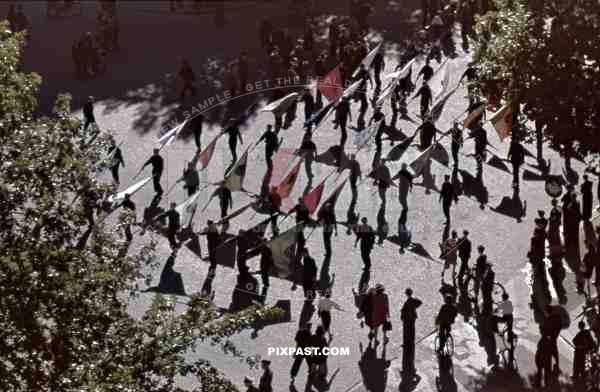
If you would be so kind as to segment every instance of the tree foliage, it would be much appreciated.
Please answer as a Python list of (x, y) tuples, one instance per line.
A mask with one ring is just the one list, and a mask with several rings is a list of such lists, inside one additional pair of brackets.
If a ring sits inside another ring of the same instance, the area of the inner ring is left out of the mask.
[(132, 317), (127, 312), (128, 295), (138, 296), (137, 282), (146, 277), (141, 272), (147, 264), (157, 268), (153, 243), (132, 252), (123, 245), (117, 232), (101, 222), (88, 231), (82, 198), (77, 196), (84, 185), (101, 194), (109, 190), (93, 178), (93, 169), (107, 140), (100, 137), (93, 148), (87, 148), (80, 121), (71, 116), (68, 95), (58, 97), (54, 118), (35, 118), (36, 95), (41, 79), (37, 74), (20, 72), (20, 52), (24, 41), (23, 33), (12, 34), (4, 24), (0, 24), (0, 216), (0, 353), (0, 391), (183, 391), (173, 381), (179, 376), (196, 376), (199, 381), (196, 391), (236, 391), (235, 387), (205, 359), (190, 362), (188, 353), (203, 343), (230, 347), (229, 337), (261, 320), (278, 315), (276, 310), (253, 307), (235, 314), (220, 316), (210, 302), (198, 295), (192, 295), (185, 312), (175, 312), (173, 299), (156, 294), (151, 306), (140, 320)]
[[(518, 101), (527, 117), (545, 126), (545, 134), (555, 148), (563, 152), (574, 152), (581, 156), (600, 151), (600, 139), (598, 135), (600, 124), (600, 44), (600, 14), (597, 0), (534, 0), (495, 0), (497, 12), (489, 13), (479, 20), (475, 59), (480, 81), (479, 86), (484, 93), (498, 86), (503, 90), (503, 99)], [(527, 138), (531, 135), (526, 128), (524, 133), (517, 136)]]

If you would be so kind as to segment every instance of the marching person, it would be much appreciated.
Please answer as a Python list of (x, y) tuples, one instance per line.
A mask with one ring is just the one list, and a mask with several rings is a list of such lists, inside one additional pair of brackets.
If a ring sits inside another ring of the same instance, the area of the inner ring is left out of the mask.
[(423, 80), (424, 82), (428, 82), (430, 80), (434, 73), (434, 71), (430, 64), (430, 60), (429, 56), (428, 56), (424, 65), (421, 69), (417, 75), (416, 81), (418, 81), (421, 76), (423, 76)]
[(232, 158), (232, 162), (237, 162), (237, 141), (239, 140), (243, 146), (243, 140), (239, 129), (239, 125), (236, 120), (232, 120), (225, 130), (228, 135), (228, 143), (230, 151)]
[(198, 114), (191, 118), (190, 122), (190, 126), (192, 129), (194, 137), (195, 144), (199, 152), (201, 149), (201, 144), (202, 126), (204, 118), (202, 114)]
[(440, 194), (439, 201), (442, 202), (443, 212), (446, 219), (446, 224), (450, 224), (450, 208), (453, 201), (457, 203), (458, 201), (458, 197), (455, 191), (454, 187), (450, 181), (450, 175), (444, 175), (444, 182), (441, 189)]
[(198, 234), (207, 237), (207, 243), (209, 262), (209, 276), (214, 276), (216, 271), (217, 261), (216, 251), (219, 246), (220, 240), (220, 234), (216, 225), (212, 220), (207, 220), (207, 228)]
[(269, 274), (274, 266), (274, 262), (271, 248), (268, 245), (267, 240), (263, 238), (259, 247), (260, 255), (260, 271), (262, 283), (264, 288), (270, 287), (269, 278)]
[(163, 158), (159, 154), (160, 149), (156, 148), (153, 151), (153, 156), (144, 163), (143, 168), (148, 165), (152, 165), (152, 173), (154, 189), (158, 196), (163, 194), (163, 190), (160, 184), (160, 181), (162, 174), (164, 166), (164, 162)]
[(463, 145), (464, 140), (463, 137), (463, 131), (460, 127), (458, 122), (454, 122), (453, 127), (448, 131), (452, 139), (451, 144), (451, 151), (454, 163), (454, 167), (458, 167), (459, 159), (459, 152)]
[(351, 154), (348, 161), (347, 166), (350, 172), (349, 175), (349, 179), (352, 195), (353, 198), (357, 197), (357, 181), (362, 178), (361, 173), (360, 165), (356, 159), (356, 154)]
[(312, 164), (316, 156), (317, 150), (315, 143), (312, 140), (311, 133), (307, 131), (304, 135), (302, 143), (300, 147), (300, 152), (304, 158), (304, 164), (307, 175), (311, 180), (313, 177)]
[(515, 141), (511, 143), (510, 148), (508, 154), (508, 160), (509, 158), (513, 167), (513, 186), (518, 189), (519, 186), (519, 171), (520, 167), (524, 162), (525, 155), (525, 151), (522, 145), (519, 142)]
[(317, 274), (317, 267), (314, 258), (311, 257), (307, 248), (305, 247), (299, 252), (302, 258), (303, 276), (303, 280), (302, 287), (303, 285), (304, 296), (307, 301), (313, 301), (315, 297), (315, 289)]
[(340, 166), (341, 162), (341, 157), (343, 153), (345, 144), (347, 139), (347, 134), (346, 125), (349, 118), (352, 122), (352, 117), (350, 109), (350, 103), (348, 97), (342, 97), (340, 101), (336, 106), (336, 124), (334, 127), (335, 130), (339, 126), (341, 131), (340, 146), (340, 155), (336, 161), (336, 165)]
[(589, 179), (588, 175), (584, 173), (583, 178), (583, 182), (580, 189), (582, 197), (582, 211), (581, 218), (586, 222), (590, 220), (592, 215), (593, 205), (593, 183)]
[(325, 332), (328, 334), (330, 343), (333, 338), (333, 334), (331, 332), (331, 309), (335, 309), (339, 311), (344, 311), (341, 306), (332, 300), (331, 299), (331, 293), (329, 289), (326, 289), (324, 295), (319, 299), (318, 306), (318, 314), (321, 320), (321, 323)]
[(426, 116), (429, 111), (429, 107), (433, 104), (433, 97), (431, 89), (425, 80), (421, 87), (413, 97), (414, 98), (420, 95), (420, 115), (424, 120)]
[(198, 191), (200, 180), (198, 172), (195, 168), (193, 162), (189, 162), (187, 167), (184, 171), (183, 175), (184, 185), (184, 189), (187, 189), (188, 198), (194, 194)]
[(176, 203), (172, 202), (170, 204), (170, 208), (164, 215), (168, 218), (168, 222), (167, 235), (170, 245), (173, 250), (177, 248), (178, 244), (176, 238), (177, 233), (180, 228), (180, 215), (176, 208)]
[(323, 229), (323, 239), (325, 251), (325, 257), (331, 257), (332, 250), (331, 247), (331, 238), (334, 232), (337, 238), (338, 233), (337, 226), (335, 211), (331, 202), (327, 202), (324, 206), (319, 212), (318, 221), (322, 225)]
[(469, 233), (466, 229), (463, 232), (463, 237), (460, 238), (458, 244), (458, 255), (461, 261), (458, 277), (459, 283), (462, 283), (463, 278), (468, 275), (469, 267), (468, 263), (471, 256), (472, 244), (468, 237)]
[(399, 202), (402, 207), (403, 211), (408, 209), (407, 197), (409, 192), (412, 192), (413, 186), (413, 176), (410, 172), (406, 163), (402, 163), (400, 172), (395, 176), (399, 178), (398, 186), (399, 190)]
[(306, 241), (304, 237), (304, 229), (305, 225), (311, 221), (310, 217), (310, 213), (308, 209), (304, 203), (303, 198), (298, 198), (297, 203), (288, 213), (289, 214), (295, 213), (296, 225), (302, 224), (297, 232), (297, 245), (298, 249), (304, 248)]
[(423, 303), (418, 299), (413, 297), (413, 290), (408, 287), (405, 291), (407, 298), (401, 309), (401, 319), (403, 322), (403, 346), (402, 373), (409, 376), (416, 374), (415, 363), (415, 324), (417, 317), (417, 310)]
[(421, 125), (420, 125), (418, 129), (420, 133), (419, 132), (420, 140), (420, 150), (424, 151), (431, 146), (436, 134), (437, 130), (433, 121), (430, 115), (426, 114)]
[(261, 365), (263, 372), (259, 380), (259, 384), (258, 391), (261, 392), (273, 392), (272, 383), (273, 377), (273, 373), (270, 367), (271, 361), (267, 360), (261, 360)]
[(296, 345), (296, 349), (294, 357), (294, 361), (291, 370), (291, 383), (293, 384), (301, 365), (304, 360), (306, 360), (307, 366), (310, 370), (312, 363), (310, 355), (305, 355), (303, 349), (307, 348), (312, 346), (312, 336), (311, 331), (312, 323), (306, 323), (305, 326), (300, 328), (297, 332), (295, 338)]
[(369, 291), (361, 307), (362, 312), (365, 317), (365, 323), (370, 329), (368, 336), (370, 342), (374, 338), (376, 346), (379, 342), (377, 339), (379, 327), (383, 325), (384, 344), (387, 344), (388, 340), (387, 333), (388, 329), (384, 325), (389, 322), (390, 313), (389, 312), (389, 299), (384, 287), (381, 283), (378, 283), (373, 290)]
[(84, 125), (83, 130), (86, 131), (91, 124), (97, 125), (94, 114), (94, 98), (93, 96), (89, 96), (87, 101), (83, 107), (84, 123)]
[[(134, 202), (130, 199), (130, 194), (126, 193), (125, 196), (124, 200), (122, 203), (122, 207), (127, 210), (134, 214), (136, 210), (136, 206)], [(130, 222), (126, 222), (125, 226), (124, 224), (124, 229), (127, 242), (131, 242), (133, 238), (131, 230), (131, 224)], [(135, 217), (134, 215), (134, 219), (135, 221)]]
[(371, 226), (367, 223), (368, 221), (366, 217), (361, 217), (361, 225), (358, 225), (356, 229), (356, 239), (354, 245), (355, 248), (360, 240), (360, 246), (361, 256), (364, 266), (363, 271), (369, 271), (371, 267), (371, 263), (370, 254), (373, 248), (375, 241), (375, 232)]
[(272, 124), (268, 124), (266, 131), (261, 137), (258, 141), (257, 144), (263, 141), (265, 142), (265, 159), (268, 168), (272, 168), (272, 157), (274, 153), (278, 150), (279, 144), (279, 140), (276, 134), (273, 130)]
[(221, 214), (221, 219), (226, 218), (228, 211), (228, 209), (233, 207), (233, 204), (231, 192), (227, 186), (224, 184), (220, 186), (218, 194), (219, 198)]
[(373, 69), (375, 82), (377, 91), (381, 89), (381, 82), (380, 73), (384, 70), (385, 66), (385, 62), (383, 50), (383, 46), (382, 45), (375, 55), (371, 64), (371, 68)]
[(113, 181), (118, 187), (119, 183), (119, 168), (121, 165), (125, 168), (125, 165), (121, 149), (117, 146), (115, 140), (111, 138), (111, 145), (108, 151), (108, 155), (112, 157), (109, 163), (110, 165), (111, 172), (113, 179)]
[(457, 232), (453, 229), (451, 235), (443, 244), (442, 247), (442, 254), (445, 261), (444, 268), (441, 275), (443, 281), (444, 275), (447, 269), (452, 268), (452, 280), (454, 281), (456, 278), (456, 265), (457, 259), (458, 243)]
[(367, 92), (367, 80), (369, 83), (369, 85), (372, 89), (373, 83), (368, 70), (365, 68), (364, 64), (361, 63), (357, 74), (353, 81), (354, 82), (361, 82), (355, 92), (354, 99), (356, 101), (360, 101), (361, 105), (360, 104), (359, 118), (363, 118), (365, 115), (368, 107)]

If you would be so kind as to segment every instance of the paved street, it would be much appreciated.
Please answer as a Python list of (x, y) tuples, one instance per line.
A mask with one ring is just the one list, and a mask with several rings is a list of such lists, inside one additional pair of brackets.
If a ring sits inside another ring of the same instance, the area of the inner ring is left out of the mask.
[[(347, 185), (335, 206), (340, 235), (334, 237), (332, 261), (323, 267), (324, 252), (321, 229), (310, 230), (307, 245), (319, 268), (320, 285), (333, 281), (333, 298), (345, 311), (332, 313), (333, 347), (350, 347), (350, 356), (328, 358), (331, 391), (397, 391), (401, 381), (402, 335), (400, 313), (407, 286), (424, 302), (418, 311), (416, 367), (422, 380), (413, 388), (419, 391), (434, 391), (439, 368), (433, 348), (434, 319), (443, 301), (439, 291), (443, 262), (438, 259), (445, 221), (438, 198), (444, 174), (451, 174), (450, 138), (443, 138), (431, 164), (432, 183), (419, 177), (409, 199), (408, 223), (414, 246), (401, 255), (395, 242), (401, 209), (396, 188), (389, 188), (384, 212), (372, 178), (361, 182), (355, 211), (374, 227), (383, 224), (382, 215), (389, 226), (389, 237), (373, 249), (370, 284), (383, 283), (390, 300), (393, 329), (384, 360), (379, 346), (374, 353), (368, 349), (367, 327), (361, 328), (351, 289), (358, 287), (362, 269), (359, 248), (353, 248), (355, 237), (346, 233), (345, 223), (352, 195)], [(44, 78), (42, 100), (46, 102), (59, 91), (73, 92), (77, 111), (84, 96), (96, 95), (95, 116), (101, 129), (111, 131), (122, 148), (126, 165), (121, 171), (121, 190), (132, 183), (160, 133), (170, 121), (183, 122), (183, 110), (169, 99), (166, 74), (175, 72), (178, 55), (188, 56), (194, 67), (205, 66), (212, 58), (216, 62), (237, 55), (242, 48), (252, 52), (259, 46), (254, 19), (241, 26), (247, 7), (227, 14), (235, 28), (215, 31), (209, 14), (202, 18), (183, 15), (159, 18), (152, 13), (136, 15), (136, 23), (122, 28), (123, 49), (113, 58), (106, 76), (90, 81), (74, 81), (70, 73), (70, 43), (53, 50), (34, 39), (55, 28), (59, 37), (69, 36), (76, 28), (66, 24), (52, 27), (40, 17), (25, 59), (25, 67), (40, 72)], [(509, 140), (501, 142), (491, 124), (485, 123), (492, 149), (483, 168), (483, 188), (475, 180), (477, 164), (473, 156), (473, 140), (466, 141), (460, 160), (460, 177), (466, 192), (452, 208), (452, 230), (469, 230), (473, 247), (483, 244), (496, 272), (496, 280), (501, 282), (515, 303), (515, 331), (519, 337), (516, 355), (520, 376), (492, 376), (489, 371), (484, 348), (480, 346), (476, 328), (460, 316), (452, 332), (455, 341), (454, 378), (458, 391), (529, 390), (531, 376), (535, 371), (534, 357), (539, 331), (530, 308), (531, 272), (526, 256), (537, 210), (549, 210), (549, 200), (544, 191), (544, 179), (537, 167), (533, 145), (525, 145), (532, 154), (526, 157), (518, 198), (513, 195), (511, 165), (506, 160)], [(301, 286), (294, 290), (289, 280), (272, 279), (266, 304), (287, 307), (287, 320), (236, 335), (231, 341), (245, 355), (267, 356), (267, 347), (292, 347), (300, 319), (312, 313), (313, 326), (319, 322), (315, 309), (304, 308)], [(197, 150), (190, 134), (162, 150), (166, 165), (162, 183), (164, 190), (174, 187), (154, 208), (167, 209), (171, 201), (182, 203), (187, 197), (181, 184), (174, 185)], [(311, 185), (303, 166), (290, 199), (295, 201), (333, 171), (331, 148), (339, 143), (339, 133), (327, 119), (312, 137), (319, 151)], [(182, 276), (185, 294), (200, 292), (207, 274), (209, 263), (199, 258), (195, 247), (187, 243), (178, 253), (172, 270)], [(140, 318), (158, 289), (170, 251), (167, 238), (149, 232), (135, 236), (132, 250), (153, 238), (159, 241), (158, 259), (162, 267), (151, 272), (153, 289), (130, 302), (130, 314)], [(260, 376), (260, 371), (214, 347), (204, 346), (196, 353), (189, 353), (190, 357), (208, 359), (240, 387), (245, 375)], [(563, 382), (571, 374), (572, 348), (568, 345), (577, 328), (573, 317), (580, 313), (583, 298), (575, 294), (574, 275), (569, 270), (564, 284), (569, 297), (565, 307), (572, 317), (571, 327), (563, 332), (560, 349)], [(205, 186), (198, 205), (204, 207), (231, 160), (225, 136), (219, 139), (210, 167), (200, 174)], [(216, 305), (227, 310), (236, 297), (236, 271), (233, 262), (221, 259), (213, 285)], [(465, 86), (460, 86), (448, 101), (436, 126), (445, 133), (456, 118), (463, 120), (467, 103)], [(410, 121), (399, 119), (391, 133), (394, 142), (383, 140), (383, 158), (419, 126), (417, 100), (409, 104)], [(250, 152), (244, 189), (258, 194), (266, 168), (263, 144)], [(238, 146), (238, 156), (258, 139), (273, 119), (272, 113), (256, 112), (242, 129), (243, 145)], [(271, 357), (275, 391), (289, 390), (291, 357)], [(302, 139), (303, 109), (299, 103), (296, 120), (288, 130), (282, 130), (283, 148), (298, 149)], [(256, 225), (267, 217), (250, 209), (232, 221), (229, 234)], [(472, 54), (462, 52), (458, 44), (458, 58), (449, 60), (451, 88), (456, 86)], [(207, 219), (219, 220), (220, 209), (216, 199), (194, 217), (193, 228), (197, 231), (203, 228)], [(397, 154), (387, 164), (393, 175), (399, 171), (402, 163), (410, 163), (420, 154), (415, 144), (402, 154)], [(188, 38), (190, 45), (203, 46), (199, 54), (191, 48), (185, 53), (159, 37), (166, 28), (180, 42)], [(150, 184), (134, 196), (140, 218), (155, 196)], [(371, 169), (375, 146), (356, 152), (364, 175)], [(563, 162), (556, 152), (544, 149), (553, 174), (562, 174)], [(202, 144), (206, 145), (222, 130), (218, 122), (213, 120), (203, 131)], [(223, 95), (225, 91), (214, 83), (210, 91), (200, 91), (193, 104)], [(392, 72), (397, 64), (394, 42), (386, 46), (386, 72)], [(234, 210), (253, 201), (248, 195), (237, 191), (233, 196)], [(326, 181), (324, 197), (346, 176), (330, 175)], [(304, 387), (307, 371), (303, 366), (295, 384), (299, 391)], [(153, 23), (155, 31), (142, 41), (144, 23)], [(356, 131), (350, 131), (345, 154), (352, 152)], [(379, 32), (375, 23), (370, 37), (374, 41), (390, 34)], [(176, 296), (178, 310), (185, 311), (185, 296)], [(279, 225), (282, 232), (294, 224), (292, 216)], [(202, 256), (207, 256), (205, 237), (199, 237)], [(392, 113), (387, 102), (383, 109), (388, 123)], [(356, 122), (359, 103), (353, 103), (353, 126)], [(181, 379), (182, 386), (194, 386), (194, 379)], [(258, 257), (250, 261), (251, 270), (258, 270)], [(584, 165), (574, 161), (573, 168), (581, 173)], [(149, 167), (136, 180), (150, 175)], [(265, 80), (257, 70), (255, 80)], [(557, 297), (549, 279), (555, 305)], [(215, 105), (210, 111), (220, 111), (223, 107)], [(109, 172), (100, 177), (110, 182)], [(413, 69), (421, 69), (422, 59)], [(76, 20), (81, 27), (86, 20)], [(56, 49), (57, 57), (48, 55)], [(373, 112), (369, 107), (367, 121)], [(433, 60), (434, 70), (440, 65)]]

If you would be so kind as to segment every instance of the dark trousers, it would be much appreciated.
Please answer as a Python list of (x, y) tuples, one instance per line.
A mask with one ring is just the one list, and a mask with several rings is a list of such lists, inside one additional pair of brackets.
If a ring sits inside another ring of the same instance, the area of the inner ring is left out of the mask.
[(513, 169), (513, 184), (519, 185), (519, 171), (521, 164), (512, 163)]
[(275, 152), (269, 149), (266, 149), (265, 152), (265, 160), (268, 168), (271, 168), (272, 166), (272, 157), (274, 153)]
[(422, 102), (420, 109), (420, 114), (423, 119), (429, 111), (429, 105), (427, 104), (423, 104)]
[(416, 372), (414, 363), (415, 359), (415, 320), (409, 320), (407, 321), (403, 321), (403, 346), (402, 369), (403, 373), (412, 374)]
[(188, 197), (191, 196), (196, 193), (198, 189), (198, 185), (188, 185), (187, 187), (187, 191)]
[(586, 354), (585, 350), (578, 349), (576, 348), (574, 353), (573, 372), (572, 376), (576, 379), (585, 379), (585, 360)]
[(458, 281), (461, 282), (462, 282), (463, 277), (467, 275), (468, 273), (468, 257), (460, 257), (461, 263), (458, 276)]
[(95, 119), (94, 117), (87, 117), (85, 118), (84, 127), (84, 131), (87, 131), (88, 127), (93, 123), (94, 124), (96, 124)]
[(294, 378), (297, 376), (298, 372), (303, 361), (306, 360), (307, 365), (310, 369), (310, 357), (306, 356), (302, 354), (296, 354), (295, 357), (291, 370), (291, 377)]
[(228, 209), (228, 205), (226, 203), (222, 203), (220, 206), (221, 212), (221, 219), (227, 216)]
[(269, 287), (269, 274), (265, 272), (261, 272), (261, 279), (264, 287)]
[(452, 143), (451, 148), (451, 149), (453, 160), (456, 166), (458, 165), (458, 159), (459, 161), (458, 155), (460, 148), (461, 147), (457, 144)]
[(127, 224), (124, 228), (126, 239), (129, 242), (131, 242), (133, 238), (133, 236), (131, 230), (131, 225)]
[(313, 281), (304, 281), (302, 285), (303, 287), (304, 295), (305, 299), (309, 300), (313, 300), (315, 297), (315, 290), (314, 292), (315, 282)]
[(209, 271), (213, 271), (213, 275), (214, 273), (215, 270), (216, 272), (217, 260), (216, 254), (215, 250), (210, 250), (209, 248)]
[(364, 116), (368, 108), (368, 102), (366, 92), (360, 92), (359, 99), (361, 104), (360, 109), (360, 116)]
[(450, 222), (450, 209), (452, 201), (452, 199), (444, 199), (442, 202), (442, 207), (445, 218), (446, 216), (446, 221)]
[(321, 320), (321, 323), (325, 331), (329, 332), (331, 323), (331, 315), (330, 311), (320, 311), (318, 314)]
[(370, 260), (371, 247), (361, 246), (361, 256), (364, 266), (365, 270), (370, 270), (371, 266), (371, 258)]
[(331, 239), (333, 232), (330, 228), (326, 228), (323, 232), (323, 237), (324, 245), (326, 256), (330, 256), (332, 252), (331, 245)]
[(160, 184), (160, 180), (162, 173), (163, 172), (158, 172), (160, 173), (153, 173), (153, 183), (154, 189), (156, 193), (161, 194), (163, 193), (163, 190)]
[(305, 247), (306, 241), (302, 228), (297, 232), (297, 249), (302, 249)]
[(202, 129), (201, 125), (194, 128), (193, 134), (194, 132), (194, 138), (197, 149), (200, 150), (201, 148), (201, 139)]
[(237, 139), (235, 138), (229, 138), (228, 142), (231, 155), (232, 155), (232, 160), (233, 162), (237, 161), (237, 154), (236, 150), (237, 146)]
[(119, 184), (119, 167), (120, 166), (116, 165), (112, 167), (111, 168), (111, 172), (113, 179), (113, 181), (117, 184)]
[(174, 229), (169, 229), (168, 232), (167, 237), (170, 245), (172, 249), (174, 249), (178, 246), (176, 238), (176, 230)]

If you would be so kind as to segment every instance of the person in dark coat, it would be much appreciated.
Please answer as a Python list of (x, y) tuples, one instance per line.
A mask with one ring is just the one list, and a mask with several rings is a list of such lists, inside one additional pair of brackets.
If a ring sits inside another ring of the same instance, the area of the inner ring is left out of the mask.
[(199, 235), (203, 235), (207, 237), (207, 243), (209, 262), (209, 275), (214, 275), (216, 270), (217, 260), (216, 251), (220, 244), (220, 234), (216, 225), (212, 220), (208, 220), (206, 229), (199, 233)]
[(357, 196), (357, 182), (362, 176), (360, 165), (356, 159), (355, 153), (349, 156), (349, 161), (347, 162), (347, 166), (350, 172), (349, 175), (349, 180), (353, 198)]
[(416, 374), (415, 363), (415, 324), (417, 317), (417, 309), (421, 306), (422, 302), (418, 299), (413, 297), (413, 292), (411, 288), (407, 288), (405, 292), (407, 299), (403, 305), (401, 311), (401, 319), (403, 323), (403, 350), (402, 373), (409, 376)]
[(176, 238), (177, 233), (180, 228), (180, 215), (178, 211), (177, 213), (176, 207), (176, 203), (172, 202), (170, 205), (170, 209), (164, 214), (168, 220), (167, 235), (170, 245), (172, 249), (177, 249), (178, 245)]
[(452, 139), (451, 144), (451, 151), (454, 163), (454, 167), (458, 167), (459, 159), (459, 152), (463, 145), (464, 140), (463, 137), (463, 131), (460, 127), (458, 122), (454, 122), (453, 126), (448, 132)]
[[(336, 124), (334, 127), (335, 130), (339, 126), (341, 132), (340, 143), (340, 151), (341, 149), (340, 158), (343, 153), (345, 144), (347, 139), (347, 134), (346, 125), (349, 118), (352, 122), (352, 118), (350, 108), (350, 103), (348, 98), (343, 97), (337, 105), (336, 108)], [(339, 165), (341, 164), (341, 160), (339, 157), (336, 164)]]
[(471, 255), (472, 247), (471, 241), (468, 238), (469, 233), (467, 230), (463, 230), (463, 237), (459, 238), (458, 249), (458, 255), (461, 263), (458, 276), (458, 280), (461, 284), (465, 275), (468, 275), (469, 267), (468, 263)]
[(590, 331), (586, 327), (584, 321), (580, 321), (578, 325), (579, 331), (573, 339), (574, 353), (573, 371), (572, 378), (574, 380), (584, 380), (586, 377), (585, 360), (587, 355), (594, 349), (595, 343)]
[(356, 239), (354, 245), (355, 248), (360, 240), (360, 246), (361, 256), (364, 266), (363, 270), (369, 271), (371, 267), (371, 263), (370, 254), (373, 248), (375, 241), (375, 232), (372, 227), (368, 225), (368, 221), (366, 217), (361, 217), (361, 223), (363, 224), (357, 226), (356, 231)]
[(187, 191), (188, 197), (192, 196), (194, 194), (198, 191), (200, 180), (198, 172), (195, 168), (193, 162), (189, 162), (188, 167), (184, 170), (183, 177), (184, 183), (184, 187)]
[(360, 82), (354, 96), (354, 101), (360, 101), (360, 105), (359, 118), (363, 118), (365, 114), (368, 107), (367, 92), (367, 80), (371, 88), (372, 88), (373, 83), (371, 78), (369, 72), (361, 62), (359, 70), (356, 76), (353, 80), (353, 82)]
[[(311, 328), (312, 324), (307, 323), (304, 328), (300, 328), (297, 332), (295, 337), (296, 347), (298, 349), (304, 349), (312, 346), (312, 339)], [(293, 384), (301, 365), (305, 359), (310, 370), (311, 366), (312, 360), (309, 355), (305, 355), (302, 351), (301, 353), (296, 352), (294, 357), (294, 361), (291, 370), (291, 380), (292, 384)]]
[(385, 66), (385, 62), (383, 50), (383, 47), (381, 47), (374, 57), (370, 67), (373, 69), (375, 82), (377, 91), (381, 89), (381, 82), (380, 73), (384, 70)]
[(477, 177), (480, 178), (482, 174), (483, 165), (484, 165), (486, 159), (487, 137), (487, 133), (480, 122), (475, 128), (471, 134), (471, 137), (473, 137), (475, 142), (475, 158), (477, 166)]
[(429, 111), (429, 107), (433, 104), (433, 97), (431, 89), (425, 81), (421, 87), (414, 96), (413, 99), (420, 95), (420, 116), (424, 119)]
[(266, 239), (262, 239), (261, 244), (259, 247), (260, 257), (260, 272), (263, 285), (266, 289), (270, 286), (269, 281), (269, 274), (274, 266), (274, 262), (271, 248), (268, 245)]
[(458, 197), (455, 191), (454, 187), (450, 181), (450, 176), (445, 174), (444, 178), (444, 182), (441, 189), (439, 201), (442, 202), (443, 212), (446, 219), (446, 223), (450, 223), (450, 208), (453, 201), (458, 203)]
[(273, 392), (272, 383), (273, 377), (273, 373), (269, 367), (272, 361), (266, 360), (261, 360), (261, 368), (263, 369), (263, 373), (259, 379), (259, 383), (258, 392)]
[(434, 71), (430, 64), (430, 60), (431, 59), (427, 58), (425, 64), (421, 69), (417, 75), (417, 80), (416, 78), (417, 82), (422, 75), (423, 78), (423, 82), (427, 82), (430, 80), (434, 73)]
[(266, 131), (261, 137), (258, 141), (257, 144), (263, 141), (265, 142), (265, 159), (268, 168), (272, 168), (272, 157), (274, 153), (278, 150), (279, 144), (279, 140), (276, 134), (273, 130), (272, 124), (268, 124)]
[(300, 152), (304, 157), (305, 169), (308, 177), (311, 178), (313, 177), (312, 168), (312, 164), (315, 158), (317, 151), (316, 144), (312, 141), (312, 137), (310, 132), (305, 132), (302, 143), (300, 147)]
[(287, 213), (290, 214), (295, 213), (296, 223), (297, 225), (304, 224), (299, 227), (297, 234), (297, 245), (298, 249), (304, 248), (306, 242), (303, 230), (305, 225), (310, 222), (310, 212), (304, 203), (302, 198), (298, 198), (298, 203)]
[(588, 176), (584, 174), (583, 177), (583, 182), (580, 189), (582, 197), (582, 219), (587, 222), (591, 219), (593, 207), (593, 183), (590, 181)]
[(152, 173), (154, 189), (157, 194), (160, 195), (164, 192), (160, 184), (160, 181), (162, 174), (164, 166), (164, 162), (163, 158), (159, 154), (160, 149), (155, 148), (153, 152), (153, 156), (146, 161), (143, 166), (144, 168), (148, 165), (152, 165)]
[(509, 158), (513, 167), (513, 186), (518, 188), (519, 184), (519, 171), (520, 167), (524, 162), (525, 155), (525, 151), (522, 145), (518, 142), (515, 141), (511, 143), (508, 154), (508, 160)]
[(317, 275), (317, 267), (314, 259), (310, 255), (307, 248), (303, 248), (301, 252), (303, 263), (303, 274), (302, 283), (304, 294), (305, 299), (310, 301), (314, 300), (315, 296), (315, 287)]
[(325, 337), (325, 332), (324, 327), (320, 325), (316, 328), (315, 333), (311, 338), (312, 346), (319, 349), (319, 354), (312, 354), (312, 372), (317, 376), (320, 381), (326, 378), (327, 372), (327, 355), (323, 350), (328, 347), (328, 343)]
[(492, 294), (494, 286), (495, 278), (495, 273), (492, 268), (491, 264), (488, 263), (486, 271), (484, 274), (481, 287), (483, 303), (482, 310), (483, 314), (491, 314), (493, 307), (493, 303)]
[(91, 124), (97, 125), (94, 114), (94, 98), (93, 96), (89, 96), (87, 101), (84, 105), (83, 109), (84, 121), (84, 125), (83, 130), (86, 131)]
[(243, 146), (243, 140), (237, 122), (233, 122), (227, 127), (225, 131), (228, 135), (228, 143), (231, 155), (232, 155), (232, 162), (237, 162), (237, 141), (239, 140)]
[(408, 209), (407, 197), (409, 192), (412, 192), (413, 184), (413, 177), (412, 173), (408, 169), (407, 163), (402, 163), (400, 171), (397, 176), (399, 180), (398, 184), (399, 192), (399, 201), (404, 211)]
[(112, 155), (112, 157), (109, 163), (114, 183), (118, 186), (119, 184), (119, 168), (121, 165), (125, 168), (125, 163), (123, 157), (121, 149), (117, 146), (114, 140), (111, 140), (111, 146), (108, 151), (109, 156)]
[(312, 116), (315, 110), (315, 101), (310, 90), (311, 89), (305, 89), (303, 94), (302, 95), (301, 100), (303, 101), (304, 105), (304, 116), (305, 122), (308, 122), (309, 120)]
[[(122, 207), (127, 210), (131, 211), (134, 215), (135, 214), (136, 208), (135, 204), (130, 198), (130, 194), (125, 194), (125, 198), (123, 202), (122, 203)], [(124, 226), (125, 236), (126, 234), (126, 241), (131, 242), (133, 238), (131, 230), (131, 223), (127, 222)]]
[(552, 345), (551, 338), (543, 334), (537, 344), (537, 349), (535, 355), (535, 361), (537, 369), (536, 378), (536, 382), (537, 386), (541, 387), (543, 377), (544, 383), (547, 388), (551, 383), (551, 357)]
[(334, 232), (336, 236), (338, 235), (336, 218), (335, 213), (332, 202), (327, 202), (324, 206), (319, 212), (318, 221), (323, 227), (323, 239), (326, 257), (331, 257), (332, 250), (331, 249), (331, 238)]
[(420, 132), (420, 150), (423, 151), (431, 146), (437, 131), (435, 125), (432, 120), (430, 116), (426, 116), (423, 121), (419, 128)]

